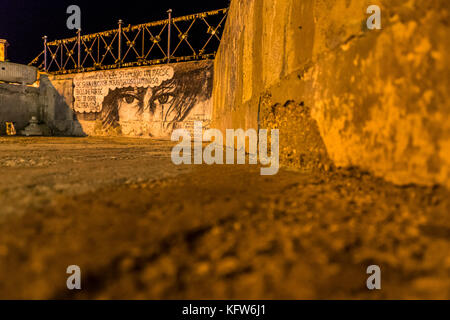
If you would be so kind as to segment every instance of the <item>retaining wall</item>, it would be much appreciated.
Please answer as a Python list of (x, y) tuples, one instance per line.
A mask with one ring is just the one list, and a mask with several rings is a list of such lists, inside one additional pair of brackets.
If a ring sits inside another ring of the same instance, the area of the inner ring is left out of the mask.
[[(447, 0), (383, 0), (232, 0), (229, 16), (219, 51), (215, 61), (213, 126), (224, 130), (228, 128), (280, 128), (281, 159), (284, 164), (302, 167), (317, 166), (327, 169), (333, 166), (357, 166), (399, 184), (419, 183), (428, 185), (439, 184), (450, 186), (450, 108), (449, 104), (450, 50), (449, 6)], [(368, 17), (367, 8), (373, 4), (381, 6), (382, 30), (368, 30), (366, 24)]]
[(212, 97), (213, 63), (209, 61), (202, 61), (156, 66), (128, 68), (113, 70), (98, 71), (75, 74), (51, 76), (45, 81), (43, 98), (47, 103), (45, 121), (56, 126), (60, 131), (75, 135), (83, 134), (92, 135), (118, 135), (144, 137), (169, 138), (174, 129), (181, 128), (192, 130), (194, 121), (202, 121), (205, 127), (209, 127), (212, 113)]
[(5, 122), (13, 122), (17, 132), (24, 129), (27, 125), (32, 116), (39, 116), (39, 88), (22, 85), (0, 83), (0, 135), (6, 135), (6, 129)]

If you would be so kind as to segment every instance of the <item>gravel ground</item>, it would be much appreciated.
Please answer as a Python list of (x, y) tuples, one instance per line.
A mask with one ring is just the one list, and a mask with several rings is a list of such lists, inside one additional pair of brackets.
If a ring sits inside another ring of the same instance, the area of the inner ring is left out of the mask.
[[(277, 176), (261, 177), (256, 166), (174, 166), (170, 160), (171, 142), (132, 139), (68, 138), (0, 138), (0, 202), (0, 298), (65, 299), (355, 299), (450, 299), (450, 192), (442, 187), (396, 186), (356, 169), (323, 172), (282, 169)], [(369, 291), (366, 287), (366, 268), (373, 264), (380, 265), (382, 272), (382, 291)], [(82, 269), (82, 291), (69, 291), (66, 287), (66, 267), (77, 264)]]

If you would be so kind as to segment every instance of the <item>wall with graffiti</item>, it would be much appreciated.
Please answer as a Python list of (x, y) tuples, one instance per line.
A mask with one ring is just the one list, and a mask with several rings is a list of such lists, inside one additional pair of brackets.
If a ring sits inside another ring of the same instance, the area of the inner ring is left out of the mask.
[[(79, 123), (78, 130), (82, 130), (85, 135), (118, 135), (144, 137), (169, 137), (174, 129), (181, 128), (192, 130), (194, 121), (202, 121), (206, 128), (210, 125), (212, 109), (212, 96), (213, 65), (212, 61), (201, 61), (176, 64), (100, 71), (61, 76), (56, 76), (49, 82), (57, 84), (54, 91), (66, 97), (60, 101), (65, 101), (71, 110), (73, 120)], [(61, 92), (61, 82), (65, 82), (65, 88), (70, 81), (72, 90)], [(64, 109), (64, 106), (59, 106), (55, 109)], [(71, 125), (71, 130), (77, 126)]]

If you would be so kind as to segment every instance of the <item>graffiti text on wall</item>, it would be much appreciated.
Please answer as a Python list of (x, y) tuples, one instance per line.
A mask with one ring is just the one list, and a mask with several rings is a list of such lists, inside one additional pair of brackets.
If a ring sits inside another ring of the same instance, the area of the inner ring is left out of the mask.
[(194, 121), (203, 121), (207, 127), (211, 119), (212, 63), (203, 63), (189, 66), (185, 65), (154, 67), (146, 67), (94, 72), (76, 75), (74, 79), (74, 110), (80, 120), (94, 120), (101, 124), (102, 130), (109, 131), (113, 129), (125, 135), (140, 136), (162, 136), (169, 137), (172, 131), (177, 128), (191, 129)]

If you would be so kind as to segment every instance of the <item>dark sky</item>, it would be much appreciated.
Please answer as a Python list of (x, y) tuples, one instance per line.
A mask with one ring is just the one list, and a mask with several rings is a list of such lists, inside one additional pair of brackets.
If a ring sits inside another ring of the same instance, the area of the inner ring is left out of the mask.
[(66, 12), (67, 7), (71, 5), (78, 5), (81, 9), (82, 30), (83, 34), (97, 32), (117, 28), (117, 20), (122, 19), (126, 25), (144, 23), (167, 18), (167, 9), (172, 8), (174, 17), (228, 7), (230, 0), (191, 0), (187, 1), (173, 0), (147, 0), (143, 1), (131, 0), (108, 1), (102, 0), (0, 0), (0, 39), (7, 39), (10, 45), (8, 52), (9, 61), (27, 64), (42, 51), (42, 36), (47, 35), (50, 41), (75, 36), (74, 30), (67, 30), (66, 21), (69, 16)]

